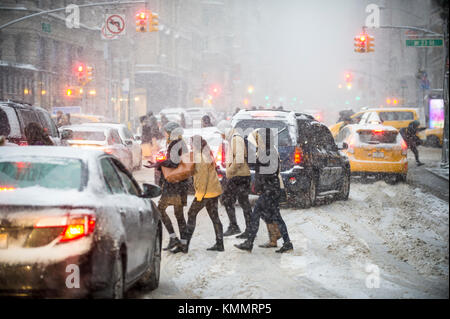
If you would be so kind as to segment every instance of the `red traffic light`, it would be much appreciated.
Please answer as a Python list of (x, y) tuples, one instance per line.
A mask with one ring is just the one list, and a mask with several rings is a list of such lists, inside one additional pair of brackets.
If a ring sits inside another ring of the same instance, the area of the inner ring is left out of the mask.
[(213, 85), (210, 89), (210, 94), (216, 97), (221, 94), (221, 88), (217, 85)]

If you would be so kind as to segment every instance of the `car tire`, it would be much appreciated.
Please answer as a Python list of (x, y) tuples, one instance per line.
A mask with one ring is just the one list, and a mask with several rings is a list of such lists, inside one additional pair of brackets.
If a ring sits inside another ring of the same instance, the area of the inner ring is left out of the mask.
[(159, 231), (156, 236), (154, 242), (153, 256), (148, 262), (148, 266), (138, 283), (142, 290), (149, 291), (155, 290), (159, 286), (160, 274), (161, 252), (161, 231)]
[(124, 277), (124, 271), (122, 255), (119, 252), (118, 254), (115, 258), (113, 263), (112, 274), (111, 279), (112, 277), (112, 282), (111, 287), (110, 287), (109, 298), (114, 299), (123, 299), (124, 297), (124, 286), (125, 282)]
[(338, 200), (348, 200), (349, 196), (350, 188), (350, 183), (351, 179), (350, 172), (347, 171), (341, 181), (340, 186), (340, 191), (337, 197)]
[(431, 136), (427, 136), (426, 143), (427, 146), (434, 147), (438, 148), (441, 147), (440, 142), (438, 137), (433, 135), (429, 135)]

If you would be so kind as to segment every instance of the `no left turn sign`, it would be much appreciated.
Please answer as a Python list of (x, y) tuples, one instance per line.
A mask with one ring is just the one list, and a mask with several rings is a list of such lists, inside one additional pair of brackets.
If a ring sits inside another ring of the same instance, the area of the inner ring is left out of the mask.
[(125, 28), (125, 20), (124, 15), (118, 14), (112, 14), (107, 16), (105, 25), (108, 32), (109, 31), (112, 35), (117, 35), (124, 34)]

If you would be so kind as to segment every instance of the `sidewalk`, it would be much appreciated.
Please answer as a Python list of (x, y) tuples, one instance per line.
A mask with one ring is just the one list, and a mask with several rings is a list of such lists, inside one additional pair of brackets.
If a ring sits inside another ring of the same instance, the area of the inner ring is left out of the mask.
[(425, 169), (432, 173), (433, 174), (446, 180), (449, 181), (449, 168), (443, 169), (445, 168), (441, 168), (439, 164), (435, 167), (429, 167), (431, 168), (426, 167)]

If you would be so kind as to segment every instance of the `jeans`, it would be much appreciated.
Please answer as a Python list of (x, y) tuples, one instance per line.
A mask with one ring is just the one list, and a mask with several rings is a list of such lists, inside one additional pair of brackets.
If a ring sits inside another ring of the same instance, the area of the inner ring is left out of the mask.
[(253, 243), (256, 237), (259, 227), (260, 218), (264, 220), (268, 224), (274, 223), (278, 225), (279, 230), (282, 236), (284, 242), (289, 242), (290, 240), (285, 222), (282, 218), (280, 212), (279, 204), (280, 200), (280, 196), (279, 192), (268, 191), (264, 191), (259, 197), (256, 203), (252, 213), (250, 223), (250, 227), (249, 240)]
[(216, 238), (216, 242), (223, 242), (223, 229), (222, 224), (219, 218), (218, 211), (218, 197), (213, 198), (205, 198), (199, 202), (195, 197), (189, 209), (188, 213), (187, 232), (185, 237), (189, 242), (194, 232), (196, 224), (196, 218), (201, 209), (205, 207), (212, 222), (213, 222)]
[(235, 203), (237, 198), (239, 204), (243, 210), (246, 227), (246, 230), (248, 230), (250, 225), (250, 218), (252, 210), (249, 200), (250, 182), (250, 177), (241, 176), (237, 176), (227, 181), (226, 187), (222, 196), (222, 201), (226, 209), (227, 214), (230, 222), (230, 226), (237, 226), (237, 222), (235, 210)]

